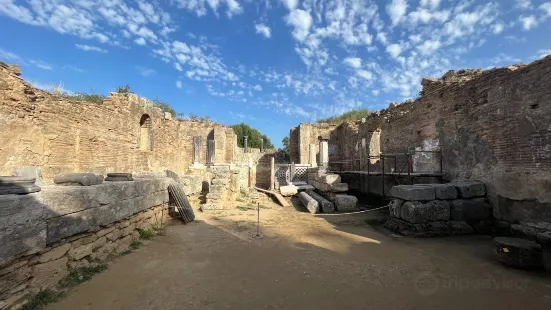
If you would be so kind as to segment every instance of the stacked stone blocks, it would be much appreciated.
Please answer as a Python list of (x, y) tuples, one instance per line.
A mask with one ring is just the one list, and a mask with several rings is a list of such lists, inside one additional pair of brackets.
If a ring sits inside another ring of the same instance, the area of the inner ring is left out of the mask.
[(333, 203), (334, 207), (333, 209), (339, 212), (354, 212), (359, 210), (357, 206), (357, 197), (345, 193), (348, 191), (348, 184), (341, 182), (341, 177), (336, 174), (328, 173), (326, 168), (322, 167), (314, 167), (309, 169), (308, 174), (308, 184), (314, 186), (325, 199)]
[(467, 234), (482, 230), (492, 219), (492, 208), (486, 201), (484, 197), (486, 193), (484, 184), (476, 181), (457, 181), (451, 183), (439, 184), (397, 185), (390, 190), (390, 196), (394, 198), (389, 205), (390, 218), (385, 225), (390, 229), (396, 232), (407, 235), (421, 236)]

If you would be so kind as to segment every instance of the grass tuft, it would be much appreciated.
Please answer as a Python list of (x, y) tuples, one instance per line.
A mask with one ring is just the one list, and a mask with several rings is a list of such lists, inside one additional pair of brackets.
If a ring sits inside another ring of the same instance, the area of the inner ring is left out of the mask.
[(152, 226), (153, 231), (150, 229), (140, 229), (138, 230), (140, 239), (147, 240), (151, 239), (155, 234), (153, 230), (155, 230), (159, 230), (158, 229), (156, 226)]
[(59, 300), (63, 297), (63, 292), (56, 292), (47, 288), (46, 290), (42, 290), (30, 297), (28, 301), (22, 306), (21, 310), (39, 310), (44, 308), (47, 304), (55, 302)]
[(142, 244), (143, 243), (138, 240), (134, 240), (130, 245), (130, 248), (133, 250), (135, 250), (139, 248)]
[(60, 287), (65, 288), (70, 288), (87, 281), (94, 275), (98, 273), (102, 272), (109, 267), (105, 264), (100, 264), (90, 267), (82, 267), (71, 269), (66, 277), (59, 282)]

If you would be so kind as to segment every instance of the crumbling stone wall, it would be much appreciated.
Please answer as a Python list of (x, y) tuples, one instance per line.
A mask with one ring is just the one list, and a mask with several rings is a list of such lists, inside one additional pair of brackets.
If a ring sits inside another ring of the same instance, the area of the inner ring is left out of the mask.
[(365, 138), (368, 142), (376, 130), (380, 130), (380, 147), (382, 153), (405, 152), (409, 149), (427, 146), (442, 148), (444, 180), (460, 178), (481, 180), (486, 184), (488, 198), (494, 207), (494, 216), (498, 219), (510, 222), (551, 222), (551, 103), (551, 55), (527, 65), (519, 65), (488, 70), (464, 70), (448, 73), (439, 79), (424, 79), (422, 96), (416, 100), (407, 102), (376, 113), (364, 123), (359, 122), (357, 133), (345, 133), (346, 139), (340, 138), (340, 148), (346, 154), (358, 159), (357, 146)]
[(1, 216), (0, 221), (0, 297), (0, 309), (5, 309), (22, 301), (27, 294), (51, 287), (68, 274), (69, 268), (84, 267), (106, 259), (110, 255), (120, 253), (128, 249), (133, 240), (139, 237), (138, 229), (150, 229), (154, 224), (158, 228), (167, 215), (169, 196), (167, 190), (169, 178), (151, 179), (136, 178), (134, 182), (108, 182), (92, 186), (44, 186), (40, 192), (24, 195), (0, 195)]
[[(169, 170), (179, 174), (186, 174), (189, 166), (192, 162), (192, 136), (202, 136), (202, 163), (206, 163), (207, 139), (211, 137), (217, 138), (216, 149), (216, 161), (228, 163), (234, 161), (235, 145), (235, 134), (231, 128), (210, 122), (176, 120), (166, 116), (150, 102), (131, 93), (125, 94), (111, 93), (102, 104), (69, 100), (63, 97), (55, 96), (35, 88), (20, 78), (17, 73), (4, 66), (0, 66), (0, 120), (2, 127), (0, 134), (0, 175), (12, 175), (17, 166), (41, 166), (46, 182), (50, 183), (53, 177), (58, 174), (72, 172), (92, 172), (100, 174), (111, 172), (165, 171)], [(140, 140), (142, 131), (140, 121), (144, 115), (149, 118), (151, 150), (140, 150)]]
[(322, 136), (329, 137), (330, 159), (340, 157), (338, 136), (333, 134), (333, 132), (338, 125), (325, 123), (318, 123), (314, 124), (310, 123), (301, 123), (299, 126), (292, 129), (290, 135), (290, 152), (291, 162), (298, 164), (309, 164), (309, 144), (316, 144), (316, 159), (319, 163), (319, 137)]

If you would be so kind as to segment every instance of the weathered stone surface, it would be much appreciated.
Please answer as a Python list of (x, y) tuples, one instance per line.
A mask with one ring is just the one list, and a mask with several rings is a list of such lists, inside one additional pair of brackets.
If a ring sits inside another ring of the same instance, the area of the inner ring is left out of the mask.
[(540, 221), (520, 221), (520, 224), (526, 226), (532, 227), (538, 229), (538, 230), (542, 230), (551, 231), (551, 223)]
[(201, 209), (206, 211), (209, 210), (222, 210), (224, 209), (224, 205), (221, 203), (217, 203), (209, 202), (203, 205), (202, 205)]
[(84, 245), (76, 246), (72, 246), (68, 253), (68, 256), (73, 260), (79, 260), (89, 255), (93, 252), (94, 247), (94, 243), (89, 243)]
[(6, 296), (9, 291), (14, 288), (27, 281), (32, 275), (31, 268), (24, 266), (2, 276), (0, 276), (0, 297)]
[(107, 240), (105, 236), (103, 237), (101, 237), (92, 243), (92, 249), (95, 250), (101, 247), (106, 244)]
[(511, 227), (511, 232), (514, 237), (535, 241), (539, 232), (539, 230), (535, 228), (527, 226), (516, 224), (512, 224)]
[(226, 191), (226, 187), (222, 185), (211, 185), (209, 189), (209, 193), (220, 193), (220, 194), (225, 192)]
[(315, 189), (315, 187), (310, 185), (298, 185), (297, 187), (297, 191), (311, 191)]
[(118, 239), (122, 236), (122, 230), (118, 229), (116, 229), (110, 233), (106, 234), (106, 238), (111, 241), (114, 241)]
[(71, 186), (88, 186), (100, 184), (103, 182), (103, 176), (90, 173), (66, 173), (68, 174), (63, 174), (55, 176), (54, 183), (58, 185)]
[(95, 187), (66, 187), (46, 186), (41, 193), (42, 201), (45, 207), (45, 217), (50, 218), (73, 213), (84, 210), (99, 207), (99, 203), (97, 199), (98, 192)]
[(320, 213), (320, 207), (318, 202), (305, 192), (299, 192), (297, 196), (305, 207), (307, 208), (310, 213), (314, 213), (315, 214)]
[(34, 194), (20, 195), (0, 195), (0, 231), (10, 226), (26, 224), (31, 225), (42, 218), (44, 211), (44, 206), (40, 201), (42, 193), (32, 193)]
[(477, 181), (459, 180), (452, 183), (456, 188), (461, 198), (466, 198), (481, 197), (485, 196), (486, 192), (484, 183)]
[(133, 178), (131, 173), (108, 173), (106, 179), (105, 177), (105, 181), (115, 182), (128, 181), (133, 181)]
[(451, 219), (460, 221), (463, 220), (467, 221), (480, 220), (484, 220), (488, 219), (492, 217), (492, 209), (490, 205), (486, 203), (484, 198), (473, 198), (471, 199), (458, 199), (450, 201)]
[(542, 246), (547, 248), (551, 247), (551, 231), (544, 231), (537, 234), (537, 242), (542, 245)]
[[(98, 238), (106, 235), (114, 231), (117, 228), (114, 226), (113, 226), (106, 228), (102, 229), (95, 233)], [(143, 217), (142, 219), (139, 220), (143, 220)]]
[(417, 201), (409, 201), (405, 202), (401, 209), (401, 218), (411, 223), (425, 223), (437, 221), (445, 221), (449, 220), (450, 216), (450, 209), (448, 201), (434, 200), (426, 203), (422, 203)]
[(123, 252), (127, 250), (132, 242), (133, 241), (132, 236), (129, 235), (121, 239), (117, 242), (117, 252)]
[(87, 209), (89, 210), (80, 211), (75, 213), (53, 218), (49, 219), (47, 222), (47, 243), (50, 244), (64, 238), (86, 231), (98, 225), (97, 218), (97, 209)]
[(397, 198), (408, 201), (426, 201), (435, 199), (435, 192), (434, 188), (429, 186), (411, 185), (396, 185), (391, 188), (389, 195), (392, 197)]
[(71, 244), (67, 243), (63, 244), (44, 253), (39, 257), (39, 263), (44, 263), (52, 260), (56, 260), (60, 258), (66, 254), (69, 250), (71, 248)]
[(282, 196), (292, 196), (297, 194), (298, 190), (298, 189), (296, 186), (292, 185), (289, 185), (285, 186), (280, 186), (280, 192)]
[(400, 199), (393, 199), (389, 204), (389, 210), (391, 217), (401, 218), (401, 209), (405, 201)]
[(42, 264), (38, 264), (33, 267), (33, 272), (32, 287), (36, 289), (43, 289), (51, 287), (55, 285), (68, 274), (67, 264), (68, 260), (67, 256), (56, 260), (52, 261)]
[(472, 226), (470, 226), (467, 222), (463, 221), (449, 221), (447, 222), (448, 230), (448, 234), (455, 235), (472, 234), (475, 232)]
[(105, 183), (94, 186), (95, 194), (99, 204), (104, 205), (110, 204), (122, 200), (126, 200), (138, 196), (146, 194), (135, 190), (134, 182), (108, 182), (110, 183)]
[(357, 206), (358, 199), (355, 196), (342, 194), (337, 194), (333, 195), (333, 202), (335, 205), (336, 210), (339, 212), (355, 212), (359, 210)]
[(217, 200), (222, 198), (222, 194), (218, 193), (208, 193), (206, 196), (207, 199), (212, 199)]
[(431, 184), (435, 191), (435, 198), (438, 200), (447, 200), (456, 199), (458, 194), (456, 189), (454, 185), (447, 183), (449, 184)]
[(117, 248), (117, 244), (113, 242), (109, 241), (99, 248), (90, 255), (90, 259), (103, 261), (107, 259), (108, 258), (110, 254), (114, 254), (115, 253)]
[(348, 185), (347, 183), (335, 183), (331, 185), (327, 184), (330, 186), (330, 190), (334, 192), (346, 192), (349, 190)]
[(544, 268), (543, 259), (543, 250), (541, 246), (534, 242), (518, 238), (498, 237), (493, 239), (496, 247), (496, 258), (502, 263), (506, 265), (518, 268), (542, 270)]
[(331, 213), (335, 212), (335, 209), (334, 204), (320, 195), (316, 193), (312, 190), (307, 190), (309, 191), (306, 191), (311, 197), (317, 201), (320, 207), (322, 212), (327, 213)]
[(11, 226), (3, 230), (0, 234), (0, 267), (9, 263), (14, 259), (24, 254), (30, 254), (37, 253), (46, 247), (46, 223), (39, 221), (32, 225), (19, 225)]
[(341, 182), (341, 178), (340, 175), (334, 174), (325, 174), (321, 179), (321, 181), (330, 185), (332, 185), (336, 183), (340, 183)]
[(40, 191), (42, 189), (35, 184), (35, 178), (31, 178), (18, 176), (0, 176), (0, 195), (19, 194), (26, 194)]
[(230, 179), (228, 178), (216, 178), (211, 181), (212, 185), (219, 185), (228, 186), (230, 181)]
[(15, 168), (15, 175), (18, 176), (26, 178), (35, 179), (35, 184), (40, 187), (45, 185), (42, 174), (42, 170), (40, 167), (36, 166), (24, 166), (20, 167)]

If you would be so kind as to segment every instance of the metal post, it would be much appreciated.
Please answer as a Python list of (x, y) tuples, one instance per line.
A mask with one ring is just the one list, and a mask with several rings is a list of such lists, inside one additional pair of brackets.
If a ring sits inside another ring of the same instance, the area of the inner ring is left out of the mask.
[(408, 172), (408, 177), (410, 181), (410, 185), (413, 185), (413, 179), (411, 175), (411, 157), (410, 155), (412, 154), (408, 154), (407, 158)]
[(443, 179), (443, 156), (442, 149), (440, 149), (440, 179), (441, 183)]
[(367, 166), (367, 171), (368, 175), (367, 182), (367, 193), (369, 196), (370, 192), (370, 156), (368, 157)]
[(248, 137), (246, 136), (244, 136), (244, 153), (248, 153), (248, 140), (247, 142)]
[(257, 229), (256, 234), (251, 237), (256, 238), (262, 239), (263, 237), (264, 236), (260, 233), (259, 224), (260, 226), (259, 221), (260, 205), (261, 204), (257, 203)]
[(382, 203), (384, 203), (385, 195), (385, 178), (384, 161), (384, 156), (381, 156), (382, 172)]

